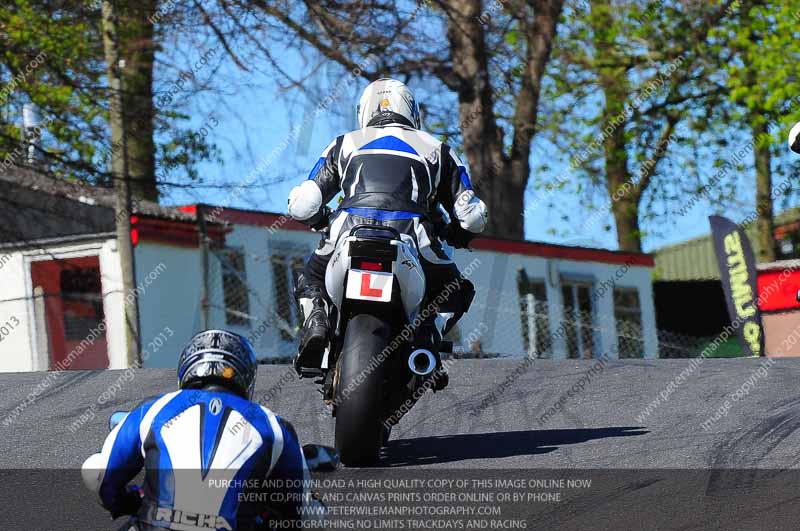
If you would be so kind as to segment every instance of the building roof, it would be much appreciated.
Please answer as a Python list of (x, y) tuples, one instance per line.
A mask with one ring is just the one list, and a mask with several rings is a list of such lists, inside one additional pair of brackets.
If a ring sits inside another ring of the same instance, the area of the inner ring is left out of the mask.
[(784, 211), (775, 216), (774, 224), (776, 227), (798, 222), (800, 219), (800, 207), (794, 207), (796, 208), (791, 208)]
[[(114, 194), (113, 190), (89, 185), (81, 181), (69, 181), (45, 175), (29, 169), (14, 167), (0, 172), (0, 246), (23, 246), (36, 242), (73, 241), (80, 237), (108, 236), (115, 232)], [(197, 246), (196, 215), (174, 207), (165, 207), (151, 201), (135, 201), (132, 206), (133, 214), (140, 223), (142, 237), (152, 240), (171, 241), (180, 244), (188, 245), (193, 241)], [(215, 224), (209, 231), (215, 233), (211, 236), (218, 238), (221, 228)]]
[[(42, 241), (66, 241), (81, 237), (112, 234), (115, 230), (113, 190), (89, 185), (82, 181), (70, 181), (46, 175), (26, 168), (15, 167), (7, 170), (0, 170), (0, 246), (19, 245)], [(528, 241), (481, 237), (473, 241), (472, 248), (505, 253), (586, 261), (654, 267), (654, 258), (651, 254), (614, 251), (590, 247), (570, 246)], [(140, 236), (153, 240), (196, 246), (197, 204), (170, 207), (147, 201), (137, 201), (132, 205), (134, 214), (140, 221)], [(240, 224), (261, 226), (278, 230), (310, 231), (308, 227), (293, 220), (285, 214), (207, 205), (203, 205), (211, 237), (216, 240), (221, 239), (224, 224)]]
[[(115, 203), (115, 197), (113, 189), (93, 186), (81, 180), (68, 180), (46, 175), (30, 169), (15, 167), (4, 171), (0, 169), (0, 180), (5, 188), (6, 183), (14, 184), (27, 189), (81, 202), (90, 205), (114, 209)], [(143, 200), (133, 202), (133, 212), (140, 215), (170, 220), (196, 222), (195, 216), (178, 208), (159, 205), (157, 202)]]
[[(654, 258), (652, 254), (626, 252), (587, 247), (569, 246), (538, 242), (488, 237), (479, 237), (474, 240), (471, 246), (476, 249), (492, 251), (508, 254), (514, 254), (581, 261), (589, 261), (634, 266), (654, 267)], [(308, 227), (292, 219), (288, 215), (261, 211), (203, 205), (209, 219), (236, 224), (251, 225), (283, 230), (311, 231)], [(196, 215), (198, 204), (179, 206), (183, 211)]]
[(113, 232), (115, 228), (114, 223), (114, 213), (112, 209), (98, 207), (82, 201), (77, 201), (64, 196), (45, 193), (39, 189), (33, 189), (11, 182), (2, 182), (0, 186), (0, 244), (23, 244), (27, 242), (46, 240), (66, 240), (81, 236)]
[(788, 259), (786, 260), (780, 260), (772, 262), (760, 263), (756, 264), (756, 268), (759, 272), (763, 271), (780, 272), (788, 270), (795, 271), (800, 269), (800, 259)]
[[(711, 235), (707, 234), (676, 244), (665, 246), (655, 251), (655, 269), (654, 273), (657, 280), (718, 280), (720, 277)], [(800, 229), (800, 208), (793, 208), (782, 212), (775, 217), (775, 227), (774, 234), (776, 239), (781, 239), (788, 233)], [(756, 226), (753, 222), (744, 227), (746, 233), (756, 255), (759, 250)]]
[(719, 280), (719, 272), (710, 234), (688, 240), (680, 243), (660, 248), (655, 253), (655, 267), (654, 276), (656, 280)]

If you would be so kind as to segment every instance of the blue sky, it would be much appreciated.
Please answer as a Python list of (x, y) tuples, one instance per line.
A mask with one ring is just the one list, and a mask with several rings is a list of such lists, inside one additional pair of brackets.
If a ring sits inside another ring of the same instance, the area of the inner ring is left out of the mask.
[[(189, 127), (196, 130), (207, 124), (212, 113), (219, 125), (208, 131), (207, 138), (219, 147), (222, 160), (200, 164), (200, 172), (205, 183), (235, 183), (244, 180), (260, 159), (272, 151), (303, 120), (304, 114), (317, 108), (320, 96), (308, 96), (294, 92), (283, 93), (267, 72), (243, 72), (220, 54), (220, 64), (208, 72), (208, 81), (224, 79), (226, 83), (215, 92), (197, 94), (187, 99), (186, 110), (191, 117)], [(337, 135), (355, 127), (354, 111), (358, 96), (367, 82), (358, 78), (346, 88), (337, 92), (340, 96), (334, 105), (337, 112), (325, 112), (283, 152), (278, 162), (269, 166), (259, 178), (257, 186), (231, 200), (228, 191), (209, 188), (167, 190), (164, 202), (170, 204), (202, 202), (282, 213), (286, 211), (286, 199), (291, 188), (303, 180), (325, 146)], [(527, 240), (617, 249), (615, 232), (603, 230), (605, 225), (613, 226), (613, 218), (606, 208), (600, 222), (581, 228), (575, 223), (563, 221), (565, 211), (580, 218), (583, 208), (576, 194), (566, 191), (553, 194), (554, 207), (543, 204), (526, 217), (525, 230)], [(748, 168), (747, 173), (739, 176), (742, 200), (739, 207), (725, 212), (712, 208), (706, 200), (701, 201), (685, 216), (667, 216), (650, 225), (660, 232), (644, 239), (644, 250), (651, 251), (667, 244), (677, 243), (708, 232), (707, 216), (714, 213), (728, 214), (734, 220), (745, 216), (752, 203), (752, 174)], [(567, 167), (567, 154), (557, 153), (545, 140), (535, 139), (531, 159), (534, 168), (543, 159), (554, 160), (549, 171), (554, 177)], [(330, 91), (333, 79), (341, 79), (341, 71), (322, 68), (308, 82), (322, 97)], [(285, 64), (290, 73), (297, 75), (309, 71), (299, 57), (289, 57)], [(205, 52), (196, 48), (183, 51), (182, 60), (189, 64)], [(169, 83), (176, 75), (174, 71), (162, 71), (156, 83)], [(530, 202), (536, 194), (530, 186), (525, 199)], [(417, 98), (425, 98), (425, 86), (418, 91)]]

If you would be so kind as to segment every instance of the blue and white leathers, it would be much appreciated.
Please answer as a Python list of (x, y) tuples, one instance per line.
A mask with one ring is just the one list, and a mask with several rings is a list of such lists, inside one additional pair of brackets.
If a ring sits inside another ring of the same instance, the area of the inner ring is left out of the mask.
[(431, 223), (441, 209), (450, 221), (457, 223), (463, 230), (473, 234), (481, 233), (486, 226), (488, 215), (485, 203), (476, 196), (465, 165), (451, 148), (427, 133), (403, 124), (391, 123), (367, 127), (339, 136), (325, 149), (306, 180), (291, 191), (289, 197), (288, 212), (293, 219), (309, 224), (321, 214), (323, 208), (338, 194), (342, 193), (342, 201), (331, 223), (328, 241), (315, 252), (319, 255), (330, 256), (340, 234), (345, 234), (353, 223), (352, 218), (377, 220), (381, 222), (410, 221), (408, 233), (414, 237), (423, 259), (434, 264), (452, 264), (452, 257), (440, 248)]
[(181, 390), (146, 401), (128, 414), (110, 433), (101, 452), (90, 457), (84, 465), (84, 481), (98, 492), (103, 506), (114, 514), (125, 514), (126, 485), (144, 468), (143, 501), (138, 513), (140, 522), (156, 527), (179, 530), (250, 529), (266, 514), (270, 516), (280, 515), (281, 519), (301, 519), (304, 505), (309, 502), (309, 473), (298, 438), (291, 425), (264, 407), (225, 391)]

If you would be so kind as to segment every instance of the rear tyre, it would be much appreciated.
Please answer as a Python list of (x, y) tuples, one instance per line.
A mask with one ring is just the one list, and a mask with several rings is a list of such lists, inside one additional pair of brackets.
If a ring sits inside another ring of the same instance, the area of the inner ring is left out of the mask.
[(340, 373), (336, 393), (335, 445), (340, 454), (342, 463), (346, 466), (368, 466), (377, 462), (380, 450), (384, 442), (383, 409), (384, 373), (387, 362), (377, 363), (378, 356), (389, 343), (390, 337), (390, 326), (382, 320), (369, 314), (359, 314), (349, 320), (342, 348), (339, 369)]

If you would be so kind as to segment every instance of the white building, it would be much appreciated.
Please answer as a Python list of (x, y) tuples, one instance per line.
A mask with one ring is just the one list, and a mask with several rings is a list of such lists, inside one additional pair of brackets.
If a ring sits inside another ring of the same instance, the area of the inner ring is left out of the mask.
[[(107, 191), (58, 181), (28, 172), (0, 175), (0, 340), (0, 371), (24, 371), (53, 369), (126, 368), (123, 308), (132, 295), (122, 292), (120, 264), (116, 247), (113, 199)], [(136, 276), (145, 367), (173, 367), (181, 346), (199, 326), (202, 262), (195, 216), (174, 209), (143, 202), (135, 207), (134, 223)], [(209, 224), (209, 236), (214, 244), (224, 246), (224, 230), (219, 224)]]
[[(605, 353), (612, 359), (621, 356), (657, 358), (658, 350), (651, 282), (653, 259), (650, 255), (492, 238), (481, 238), (473, 241), (473, 251), (457, 250), (455, 256), (460, 269), (468, 273), (478, 292), (470, 312), (459, 323), (461, 350), (471, 350), (478, 341), (483, 352), (507, 355), (523, 355), (538, 345), (537, 355), (555, 358), (599, 356)], [(298, 324), (294, 306), (283, 303), (290, 299), (292, 272), (302, 267), (303, 260), (318, 246), (320, 236), (282, 215), (236, 209), (205, 207), (232, 228), (226, 236), (226, 246), (243, 266), (251, 296), (247, 306), (236, 310), (255, 315), (255, 322), (277, 322), (293, 330)], [(256, 346), (262, 351), (287, 356), (294, 352), (294, 345), (287, 334), (275, 327), (270, 327), (256, 339)], [(228, 322), (227, 327), (248, 335), (253, 325), (242, 320), (240, 325)], [(537, 315), (527, 311), (532, 296), (536, 302)], [(536, 338), (531, 345), (528, 340), (529, 330), (533, 330)], [(194, 205), (183, 209), (195, 213)], [(230, 297), (234, 303), (242, 298)]]
[[(23, 185), (17, 175), (3, 177), (0, 200), (0, 262), (0, 371), (125, 367), (123, 307), (131, 297), (121, 289), (111, 196), (96, 189), (66, 184), (26, 173)], [(229, 329), (250, 337), (261, 358), (290, 357), (294, 352), (294, 340), (299, 324), (292, 293), (294, 274), (319, 243), (319, 235), (279, 214), (203, 206), (210, 251), (203, 253), (195, 205), (171, 208), (143, 202), (135, 207), (135, 261), (144, 367), (174, 367), (183, 344), (204, 325)], [(458, 264), (476, 286), (477, 294), (470, 313), (462, 320), (453, 338), (459, 350), (508, 355), (532, 354), (543, 357), (658, 357), (658, 348), (650, 277), (654, 259), (649, 255), (488, 238), (475, 240), (474, 251), (455, 251)]]

